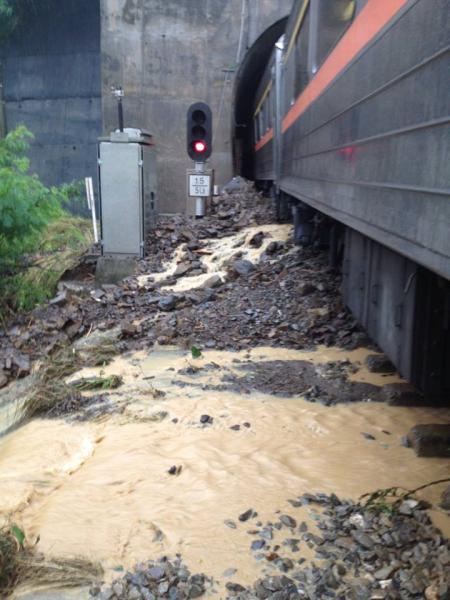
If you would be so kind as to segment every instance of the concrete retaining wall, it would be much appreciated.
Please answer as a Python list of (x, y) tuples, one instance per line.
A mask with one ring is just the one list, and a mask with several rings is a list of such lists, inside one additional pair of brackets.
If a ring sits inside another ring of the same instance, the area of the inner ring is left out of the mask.
[[(247, 49), (266, 28), (289, 12), (291, 0), (157, 0), (101, 0), (103, 115), (105, 132), (117, 126), (116, 104), (110, 93), (110, 86), (121, 85), (126, 93), (124, 104), (126, 126), (146, 128), (153, 132), (158, 149), (159, 198), (165, 212), (177, 212), (185, 209), (185, 169), (192, 166), (186, 152), (186, 112), (189, 105), (198, 100), (205, 101), (212, 107), (215, 124), (213, 154), (209, 163), (216, 169), (216, 183), (225, 183), (232, 175), (231, 136), (231, 108), (234, 71)], [(243, 30), (241, 35), (241, 21), (243, 2), (244, 6)], [(240, 37), (242, 51), (237, 57)]]
[(213, 154), (210, 163), (216, 170), (216, 182), (225, 183), (232, 176), (231, 119), (232, 93), (235, 73), (247, 50), (264, 30), (290, 12), (291, 0), (135, 0), (54, 0), (54, 8), (43, 12), (23, 28), (3, 51), (4, 95), (8, 131), (22, 121), (36, 136), (31, 155), (33, 168), (48, 185), (96, 175), (96, 141), (101, 132), (108, 133), (117, 127), (116, 102), (110, 92), (111, 86), (123, 86), (126, 96), (124, 102), (126, 126), (145, 128), (153, 132), (158, 148), (159, 198), (165, 212), (177, 212), (185, 209), (185, 169), (192, 166), (186, 154), (185, 126), (186, 110), (193, 101), (207, 101), (212, 108), (215, 124)]
[(35, 139), (31, 152), (32, 169), (38, 173), (46, 184), (57, 184), (96, 175), (96, 140), (101, 131), (100, 30), (100, 13), (98, 0), (66, 0), (55, 3), (54, 8), (39, 14), (18, 31), (7, 47), (2, 50), (3, 60), (3, 73), (6, 125), (8, 132), (22, 122), (34, 133)]

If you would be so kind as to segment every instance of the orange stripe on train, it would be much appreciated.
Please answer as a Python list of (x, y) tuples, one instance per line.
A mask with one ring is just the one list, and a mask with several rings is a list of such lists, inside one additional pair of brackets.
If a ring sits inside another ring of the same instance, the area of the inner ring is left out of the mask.
[[(369, 0), (325, 61), (313, 79), (299, 96), (282, 121), (282, 132), (284, 133), (318, 97), (357, 55), (397, 13), (409, 0)], [(273, 138), (273, 128), (259, 140), (255, 147), (255, 151), (259, 150)]]
[(314, 78), (300, 95), (283, 120), (282, 130), (283, 134), (317, 98), (356, 56), (396, 14), (409, 0), (369, 0), (323, 64)]
[(261, 139), (257, 142), (255, 146), (255, 150), (257, 151), (259, 150), (271, 140), (272, 140), (274, 135), (274, 131), (272, 127), (271, 129), (267, 131)]

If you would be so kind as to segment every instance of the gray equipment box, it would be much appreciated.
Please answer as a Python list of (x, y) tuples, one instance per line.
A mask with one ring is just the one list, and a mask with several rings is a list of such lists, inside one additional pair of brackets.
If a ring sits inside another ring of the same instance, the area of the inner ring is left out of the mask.
[(151, 144), (151, 134), (140, 130), (126, 129), (122, 132), (112, 132), (109, 138), (99, 138), (98, 150), (101, 236), (102, 255), (122, 257), (143, 257), (146, 236), (149, 230), (155, 225), (157, 213), (157, 191), (155, 146)]

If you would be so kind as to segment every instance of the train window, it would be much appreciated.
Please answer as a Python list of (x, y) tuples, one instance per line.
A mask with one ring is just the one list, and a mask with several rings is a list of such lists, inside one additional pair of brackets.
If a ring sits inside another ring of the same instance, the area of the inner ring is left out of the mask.
[(310, 22), (309, 7), (305, 12), (303, 19), (295, 44), (295, 71), (294, 96), (297, 97), (307, 85), (309, 81), (308, 64), (308, 42)]
[(315, 46), (315, 55), (311, 67), (313, 73), (317, 70), (344, 33), (352, 21), (355, 14), (356, 4), (356, 0), (315, 0), (314, 8), (316, 24), (315, 29), (317, 33), (317, 38)]

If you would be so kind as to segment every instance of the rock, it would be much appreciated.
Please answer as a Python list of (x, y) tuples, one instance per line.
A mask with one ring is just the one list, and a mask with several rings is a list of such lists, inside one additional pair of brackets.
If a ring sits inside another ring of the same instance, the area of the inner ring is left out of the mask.
[(391, 362), (388, 357), (382, 354), (373, 354), (367, 356), (365, 362), (367, 367), (370, 372), (377, 373), (391, 373), (395, 372), (395, 368)]
[(368, 440), (372, 441), (376, 439), (373, 435), (367, 432), (361, 432), (362, 436)]
[(179, 277), (185, 275), (191, 268), (191, 264), (188, 262), (181, 262), (183, 263), (179, 263), (175, 269), (172, 274), (175, 277)]
[(90, 295), (95, 301), (99, 302), (103, 301), (102, 300), (105, 296), (105, 292), (101, 289), (96, 289), (91, 291)]
[(282, 524), (289, 528), (294, 528), (298, 525), (295, 519), (288, 515), (280, 515), (280, 520)]
[(352, 537), (355, 541), (366, 549), (371, 549), (373, 548), (375, 544), (373, 540), (369, 535), (362, 531), (356, 530), (351, 532)]
[(201, 586), (196, 584), (192, 584), (189, 589), (188, 596), (190, 598), (196, 598), (201, 596), (205, 593), (205, 589)]
[(237, 176), (232, 178), (229, 182), (222, 187), (222, 192), (231, 193), (241, 191), (246, 191), (248, 184), (246, 180), (239, 176)]
[(223, 281), (220, 275), (216, 274), (213, 274), (204, 281), (199, 288), (200, 289), (216, 288), (223, 284)]
[(262, 549), (266, 544), (265, 540), (261, 539), (256, 539), (258, 540), (254, 540), (251, 544), (251, 550), (255, 550), (254, 551)]
[(300, 283), (297, 289), (297, 291), (298, 295), (302, 297), (305, 296), (309, 295), (317, 290), (316, 289), (316, 288), (312, 283), (306, 282), (302, 283)]
[(274, 241), (271, 241), (267, 246), (265, 250), (265, 253), (269, 255), (273, 255), (274, 254), (279, 250), (279, 246), (278, 242)]
[(450, 424), (422, 424), (412, 427), (408, 434), (408, 439), (418, 457), (450, 457)]
[(398, 512), (403, 515), (412, 516), (415, 509), (419, 506), (419, 502), (415, 500), (411, 499), (407, 499), (402, 502), (398, 508)]
[(237, 583), (227, 582), (226, 585), (227, 590), (232, 591), (230, 592), (236, 593), (245, 591), (245, 588), (241, 585)]
[(444, 510), (450, 510), (450, 484), (442, 494), (440, 507), (441, 506)]
[(167, 581), (162, 581), (158, 586), (158, 596), (162, 596), (162, 597), (168, 592), (169, 588), (169, 582)]
[(112, 591), (115, 595), (119, 597), (124, 593), (125, 589), (124, 583), (120, 581), (117, 581), (113, 583), (111, 587)]
[(67, 291), (63, 290), (54, 297), (49, 302), (50, 305), (56, 305), (60, 306), (64, 305), (67, 301)]
[(374, 573), (374, 577), (378, 580), (384, 580), (389, 579), (392, 574), (395, 570), (395, 566), (391, 565), (382, 568), (378, 570)]
[(167, 312), (172, 310), (175, 308), (178, 301), (178, 297), (174, 295), (170, 295), (163, 297), (159, 300), (158, 304), (158, 308), (163, 311)]
[(165, 575), (165, 569), (159, 566), (154, 566), (148, 570), (147, 576), (151, 579), (153, 580), (157, 580), (162, 579)]
[(203, 424), (213, 424), (213, 417), (209, 416), (211, 415), (203, 414), (205, 415), (201, 415), (200, 419), (200, 423)]
[(236, 574), (237, 570), (236, 568), (229, 568), (224, 571), (222, 575), (227, 578), (230, 577), (231, 577)]
[(392, 384), (387, 384), (382, 387), (382, 393), (383, 397), (388, 404), (394, 406), (422, 406), (426, 404), (426, 402), (423, 396), (415, 387), (410, 384), (404, 383), (390, 383)]
[(18, 376), (22, 376), (30, 374), (31, 366), (29, 357), (22, 354), (14, 354), (12, 358), (12, 365), (16, 367), (18, 371)]
[(171, 475), (178, 475), (180, 474), (182, 470), (182, 466), (180, 465), (173, 465), (168, 469), (168, 473)]
[[(231, 426), (230, 429), (235, 431), (239, 431), (240, 429), (240, 425), (238, 424)], [(1, 383), (0, 385), (1, 388)], [(1, 378), (0, 381), (1, 382)]]
[(411, 444), (409, 440), (407, 435), (403, 436), (402, 436), (400, 441), (400, 445), (406, 448), (411, 448)]
[(127, 338), (128, 337), (133, 337), (138, 332), (138, 328), (132, 323), (123, 321), (120, 325), (120, 329), (121, 337)]
[(239, 521), (244, 522), (256, 516), (258, 514), (251, 508), (249, 509), (243, 513), (238, 517)]
[(251, 261), (247, 260), (243, 259), (245, 260), (238, 260), (233, 263), (232, 267), (235, 273), (236, 273), (240, 276), (248, 276), (251, 272), (255, 270), (255, 266), (254, 265)]
[(263, 231), (260, 231), (252, 236), (252, 237), (249, 241), (249, 245), (255, 248), (260, 248), (264, 239), (265, 235)]
[(87, 356), (98, 349), (100, 349), (106, 345), (114, 344), (120, 337), (120, 327), (115, 327), (115, 328), (104, 331), (98, 329), (91, 332), (87, 335), (75, 341), (73, 345), (74, 349), (81, 354), (84, 359)]
[(8, 377), (4, 371), (2, 370), (0, 370), (0, 389), (6, 386), (8, 382)]
[(228, 527), (232, 529), (236, 529), (237, 527), (236, 523), (232, 520), (230, 519), (226, 519), (224, 522), (224, 524)]

